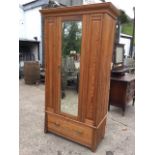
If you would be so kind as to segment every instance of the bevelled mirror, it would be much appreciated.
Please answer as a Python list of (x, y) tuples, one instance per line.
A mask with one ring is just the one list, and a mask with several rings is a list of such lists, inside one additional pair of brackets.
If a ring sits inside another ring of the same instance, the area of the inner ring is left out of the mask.
[(82, 21), (78, 20), (65, 20), (63, 21), (62, 22), (62, 36), (61, 34), (62, 39), (62, 43), (61, 48), (62, 46), (61, 61), (61, 102), (60, 109), (61, 113), (69, 114), (70, 115), (74, 116), (78, 116), (78, 97), (79, 91), (78, 93), (79, 88), (79, 84), (80, 66), (80, 53), (81, 49), (82, 31)]
[(123, 56), (124, 52), (124, 46), (122, 45), (123, 46), (120, 45), (118, 46), (116, 46), (116, 52), (115, 59), (115, 63), (119, 64), (117, 63), (123, 63), (123, 58), (124, 54)]
[(123, 67), (124, 57), (124, 44), (116, 43), (114, 49), (113, 65), (113, 69), (117, 69), (118, 68)]

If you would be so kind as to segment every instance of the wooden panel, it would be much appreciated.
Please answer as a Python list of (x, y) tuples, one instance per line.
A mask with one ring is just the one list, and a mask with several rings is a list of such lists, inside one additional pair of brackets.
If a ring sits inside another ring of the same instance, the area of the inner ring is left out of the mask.
[(103, 122), (99, 125), (97, 129), (94, 130), (94, 135), (93, 140), (92, 151), (96, 150), (97, 146), (99, 143), (104, 137), (105, 133), (106, 119), (106, 117)]
[(87, 99), (88, 81), (89, 77), (88, 76), (89, 55), (89, 51), (90, 39), (90, 35), (89, 30), (90, 32), (90, 28), (89, 24), (90, 24), (89, 16), (85, 15), (83, 15), (82, 26), (82, 42), (81, 49), (80, 66), (80, 75), (79, 96), (79, 108), (78, 106), (79, 110), (78, 109), (79, 120), (82, 122), (86, 121), (85, 120), (85, 115)]
[(83, 105), (82, 108), (83, 113), (82, 114), (82, 121), (87, 120), (92, 120), (94, 119), (95, 101), (96, 92), (97, 84), (97, 77), (96, 77), (98, 70), (98, 56), (100, 48), (101, 34), (102, 20), (101, 22), (102, 16), (101, 14), (97, 14), (95, 15), (89, 15), (83, 16), (83, 34), (82, 45), (81, 60), (81, 64), (80, 79), (81, 77), (80, 86), (80, 91), (81, 91), (79, 100), (82, 105)]
[(89, 127), (82, 125), (78, 123), (76, 123), (67, 119), (57, 116), (53, 114), (48, 114), (47, 117), (48, 126), (48, 130), (63, 136), (70, 139), (81, 143), (88, 146), (91, 146), (92, 142), (92, 137), (93, 135), (92, 132), (94, 130)]
[(113, 18), (116, 19), (116, 16), (120, 15), (119, 14), (119, 10), (117, 10), (113, 4), (109, 2), (107, 3), (94, 4), (88, 5), (75, 6), (69, 7), (52, 8), (47, 9), (43, 9), (40, 11), (43, 15), (48, 16), (48, 15), (55, 16), (63, 16), (76, 15), (80, 15), (94, 13), (94, 14), (99, 13), (106, 13)]
[(96, 125), (100, 123), (100, 122), (104, 117), (107, 113), (108, 104), (109, 100), (110, 79), (111, 64), (112, 58), (112, 54), (114, 41), (115, 27), (115, 22), (111, 17), (106, 14), (104, 14), (103, 17), (103, 24), (102, 33), (101, 46), (99, 58), (98, 60), (99, 66), (98, 65), (99, 71), (97, 77), (98, 77), (97, 82), (98, 80), (97, 89), (96, 93), (97, 91), (96, 97), (97, 95), (97, 100), (96, 105), (97, 103), (96, 114), (95, 123)]
[(110, 103), (113, 104), (117, 103), (121, 108), (122, 102), (126, 102), (125, 101), (126, 94), (125, 96), (126, 92), (127, 84), (128, 83), (119, 81), (111, 80), (110, 88), (111, 86), (110, 93)]
[(61, 17), (57, 17), (56, 20), (56, 33), (55, 37), (56, 37), (55, 47), (56, 45), (55, 49), (55, 53), (54, 57), (55, 63), (53, 64), (55, 67), (53, 71), (55, 75), (54, 79), (53, 83), (54, 81), (54, 87), (55, 103), (55, 112), (58, 113), (59, 113), (60, 108), (61, 96), (61, 39), (62, 41), (61, 32), (62, 34), (61, 29), (62, 28), (61, 21)]
[(80, 96), (79, 100), (81, 105), (79, 105), (82, 112), (78, 113), (82, 115), (81, 121), (84, 121), (89, 124), (93, 124), (95, 122), (96, 125), (100, 124), (99, 123), (107, 113), (107, 108), (109, 96), (110, 73), (110, 65), (112, 58), (112, 52), (114, 39), (115, 27), (115, 22), (112, 18), (107, 15), (100, 14), (97, 14), (93, 15), (84, 15), (83, 18), (83, 38), (82, 42), (81, 63), (81, 69), (80, 76), (81, 74), (80, 80), (81, 78), (80, 85)]
[[(52, 87), (52, 83), (51, 83), (53, 76), (52, 77), (51, 66), (52, 66), (51, 63), (52, 63), (51, 58), (52, 55), (51, 48), (54, 42), (54, 39), (50, 37), (53, 35), (54, 35), (52, 31), (53, 28), (54, 30), (54, 20), (52, 21), (48, 19), (50, 18), (46, 18), (45, 21), (45, 34), (46, 38), (45, 38), (46, 40), (44, 41), (45, 45), (45, 61), (46, 59), (45, 63), (46, 69), (45, 67), (46, 73), (46, 77), (45, 82), (46, 82), (45, 86), (46, 92), (46, 99), (45, 97), (46, 103), (46, 108), (53, 109), (54, 107), (52, 100), (52, 91), (53, 91)], [(49, 43), (52, 41), (52, 44)]]
[(89, 33), (91, 34), (90, 45), (88, 50), (89, 52), (89, 60), (88, 75), (89, 79), (88, 80), (88, 92), (86, 108), (86, 118), (93, 120), (94, 120), (93, 114), (94, 116), (95, 114), (95, 109), (96, 99), (97, 81), (98, 65), (98, 61), (101, 43), (101, 32), (102, 22), (101, 20), (102, 16), (100, 15), (92, 15), (90, 18), (90, 31)]
[(56, 34), (56, 30), (58, 27), (58, 25), (56, 21), (56, 18), (49, 17), (45, 19), (45, 32), (46, 38), (45, 49), (46, 55), (45, 53), (46, 65), (46, 75), (49, 75), (47, 76), (46, 77), (46, 109), (56, 110), (56, 105), (58, 105), (59, 99), (58, 101), (59, 93), (60, 81), (59, 79), (58, 81), (60, 72), (58, 67), (59, 65), (59, 51), (58, 53), (59, 47), (57, 43), (59, 39), (59, 32), (58, 30)]
[(81, 16), (76, 16), (78, 15), (74, 16), (65, 16), (61, 17), (62, 22), (65, 21), (81, 21)]

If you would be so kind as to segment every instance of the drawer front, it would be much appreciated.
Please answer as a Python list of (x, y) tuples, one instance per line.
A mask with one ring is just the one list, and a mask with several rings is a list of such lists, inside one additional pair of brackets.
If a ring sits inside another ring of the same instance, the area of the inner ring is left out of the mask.
[(135, 90), (135, 81), (131, 81), (133, 82), (128, 83), (128, 87), (127, 88), (128, 90), (126, 91), (130, 92)]
[(126, 100), (129, 101), (132, 99), (133, 99), (133, 98), (135, 94), (135, 81), (133, 81), (129, 83), (128, 84), (126, 98)]
[(127, 94), (126, 98), (126, 102), (127, 102), (131, 101), (134, 97), (134, 94)]
[(47, 126), (49, 130), (59, 134), (60, 135), (61, 135), (72, 140), (83, 144), (89, 146), (91, 146), (92, 142), (93, 129), (84, 125), (79, 124), (75, 122), (71, 121), (53, 114), (48, 114), (47, 117)]

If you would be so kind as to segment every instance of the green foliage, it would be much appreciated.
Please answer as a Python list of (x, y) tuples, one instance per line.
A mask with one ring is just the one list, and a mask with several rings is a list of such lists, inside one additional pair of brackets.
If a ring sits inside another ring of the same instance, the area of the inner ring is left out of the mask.
[(119, 20), (122, 27), (121, 32), (128, 35), (132, 35), (133, 31), (133, 22), (127, 15), (123, 10), (120, 10), (120, 15), (118, 19)]
[(130, 22), (129, 21), (129, 19), (125, 12), (122, 10), (120, 10), (119, 22), (120, 20), (121, 24), (126, 23)]
[(78, 52), (76, 53), (80, 53), (81, 45), (81, 32), (82, 34), (81, 30), (82, 31), (81, 27), (80, 29), (78, 24), (80, 23), (73, 21), (70, 22), (65, 22), (63, 27), (62, 36), (62, 46), (63, 56), (66, 56), (70, 54), (70, 50), (71, 52), (72, 50)]
[(122, 27), (121, 32), (128, 35), (132, 35), (133, 31), (133, 22), (128, 22), (130, 23), (126, 23), (122, 24)]

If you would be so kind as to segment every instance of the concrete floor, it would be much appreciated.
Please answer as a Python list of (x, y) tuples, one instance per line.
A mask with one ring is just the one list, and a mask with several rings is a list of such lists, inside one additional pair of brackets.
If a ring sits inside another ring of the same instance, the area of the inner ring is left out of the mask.
[(65, 96), (62, 100), (61, 98), (61, 112), (62, 112), (73, 115), (73, 116), (77, 116), (78, 114), (78, 95), (77, 91), (73, 89), (74, 90), (70, 89), (66, 89), (65, 92)]
[(44, 85), (42, 84), (35, 86), (25, 85), (24, 81), (20, 79), (19, 84), (19, 97), (20, 117), (20, 121), (19, 119), (20, 125), (20, 143), (19, 147), (20, 151), (20, 155), (134, 155), (135, 149), (135, 140), (134, 142), (135, 134), (135, 113), (134, 108), (130, 103), (127, 108), (124, 118), (121, 114), (121, 109), (117, 108), (111, 106), (111, 109), (108, 115), (106, 131), (105, 137), (100, 144), (97, 149), (95, 153), (92, 152), (87, 148), (78, 144), (65, 139), (56, 135), (49, 133), (44, 135)]

